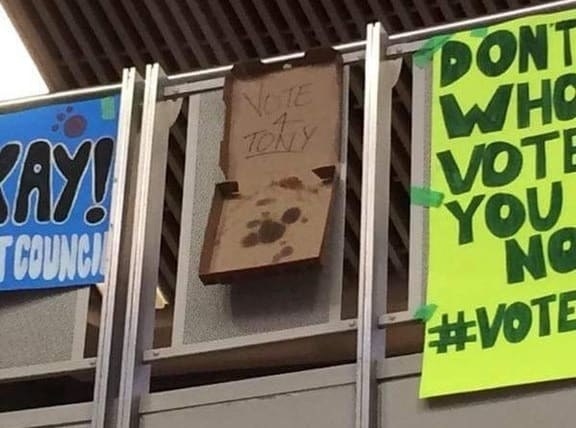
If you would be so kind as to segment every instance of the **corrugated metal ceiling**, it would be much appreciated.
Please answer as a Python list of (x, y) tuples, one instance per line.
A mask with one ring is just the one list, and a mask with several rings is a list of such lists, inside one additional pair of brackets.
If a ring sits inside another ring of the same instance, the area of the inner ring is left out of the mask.
[[(340, 44), (364, 38), (366, 22), (380, 20), (391, 34), (545, 2), (547, 0), (162, 0), (1, 0), (25, 41), (49, 86), (54, 91), (118, 81), (123, 67), (134, 65), (142, 72), (146, 63), (158, 62), (170, 74), (303, 50), (313, 47)], [(395, 92), (390, 260), (394, 273), (406, 276), (409, 212), (408, 193), (409, 185), (411, 82), (409, 67), (405, 67)], [(170, 288), (175, 282), (185, 150), (185, 117), (181, 117), (171, 132), (162, 250), (161, 283)], [(353, 276), (356, 269), (358, 244), (361, 164), (363, 74), (362, 67), (353, 67), (351, 84), (350, 163), (347, 227), (347, 271)]]

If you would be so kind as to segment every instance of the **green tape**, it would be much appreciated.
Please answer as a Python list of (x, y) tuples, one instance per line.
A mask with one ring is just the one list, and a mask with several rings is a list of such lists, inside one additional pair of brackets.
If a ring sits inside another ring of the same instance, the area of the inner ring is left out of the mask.
[(413, 62), (416, 66), (420, 68), (424, 68), (433, 58), (434, 54), (453, 36), (451, 35), (440, 35), (431, 38), (427, 40), (423, 47), (413, 54)]
[(107, 97), (101, 99), (101, 118), (104, 120), (112, 120), (116, 118), (116, 108), (115, 101), (114, 97)]
[(410, 195), (412, 204), (421, 206), (438, 208), (442, 205), (444, 198), (444, 194), (433, 190), (428, 188), (418, 187), (412, 187)]
[(414, 316), (413, 314), (414, 319), (419, 319), (425, 322), (427, 322), (431, 319), (438, 308), (438, 305), (434, 304), (429, 304), (427, 305), (423, 305), (415, 311)]
[(488, 33), (488, 27), (481, 27), (471, 30), (470, 35), (474, 37), (480, 38), (484, 38)]

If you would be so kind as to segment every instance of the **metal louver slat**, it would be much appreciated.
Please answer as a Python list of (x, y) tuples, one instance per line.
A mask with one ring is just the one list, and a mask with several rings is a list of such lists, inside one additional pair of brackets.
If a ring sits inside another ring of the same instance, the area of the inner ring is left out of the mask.
[[(153, 0), (143, 0), (143, 9), (147, 9), (159, 28), (159, 32), (167, 45), (171, 47), (171, 52), (178, 69), (194, 68), (190, 61), (191, 57), (186, 54), (177, 36), (173, 32), (175, 27), (165, 16), (158, 2)], [(147, 32), (140, 32), (146, 44), (154, 44)], [(160, 52), (156, 52), (157, 57), (166, 57), (169, 55)]]
[[(457, 14), (455, 13), (455, 9), (452, 5), (445, 2), (440, 2), (438, 6), (440, 10), (442, 15), (449, 21), (453, 21), (457, 19)], [(424, 0), (414, 0), (417, 2), (421, 2)]]
[(427, 26), (431, 26), (435, 24), (435, 20), (431, 13), (431, 8), (434, 6), (427, 2), (423, 2), (418, 0), (413, 0), (415, 8), (419, 16), (423, 23)]
[[(321, 44), (325, 46), (329, 46), (333, 42), (330, 37), (327, 28), (326, 24), (321, 22), (317, 10), (315, 10), (310, 0), (299, 0), (299, 2), (303, 11), (311, 25), (312, 29), (316, 35), (318, 40)], [(320, 5), (316, 5), (317, 8), (321, 7)]]
[(215, 16), (219, 26), (234, 50), (237, 59), (241, 61), (248, 59), (248, 54), (246, 49), (241, 40), (237, 35), (240, 29), (238, 28), (234, 28), (232, 23), (227, 13), (220, 2), (207, 2), (207, 6), (211, 9), (214, 16)]
[(263, 36), (259, 33), (257, 31), (242, 1), (234, 0), (225, 0), (230, 2), (231, 6), (246, 32), (257, 53), (258, 57), (264, 57), (272, 53), (267, 50), (263, 41)]
[(139, 37), (143, 42), (146, 49), (151, 55), (154, 61), (158, 61), (165, 70), (170, 70), (173, 63), (175, 61), (173, 56), (172, 51), (168, 51), (167, 55), (161, 53), (162, 42), (152, 38), (151, 34), (158, 34), (158, 29), (147, 26), (140, 15), (141, 8), (136, 8), (132, 1), (124, 0), (119, 0), (118, 6), (123, 6), (126, 12), (137, 31)]
[(342, 0), (344, 6), (350, 14), (352, 18), (352, 20), (355, 25), (356, 29), (359, 34), (364, 35), (365, 33), (366, 19), (363, 17), (361, 12), (357, 5), (355, 0)]
[(190, 23), (185, 20), (183, 13), (183, 6), (176, 2), (168, 2), (167, 6), (174, 20), (173, 24), (177, 25), (184, 37), (185, 42), (192, 50), (200, 67), (206, 67), (212, 63), (203, 49), (201, 45), (192, 31)]
[[(116, 32), (118, 40), (121, 40), (123, 51), (126, 52), (133, 62), (134, 65), (142, 72), (146, 63), (152, 55), (152, 53), (142, 57), (138, 54), (139, 50), (132, 38), (132, 36), (127, 29), (127, 25), (122, 22), (121, 18), (115, 9), (111, 0), (101, 0), (102, 9), (109, 21), (109, 27), (103, 26), (100, 31), (107, 31)], [(115, 3), (117, 7), (121, 7), (119, 3)]]
[(329, 19), (334, 27), (336, 31), (337, 36), (339, 40), (347, 40), (351, 39), (351, 35), (348, 30), (342, 19), (338, 10), (334, 4), (331, 0), (320, 0), (327, 13)]
[(51, 9), (47, 7), (45, 2), (37, 0), (32, 0), (32, 4), (35, 8), (43, 22), (46, 22), (47, 36), (51, 37), (61, 53), (64, 60), (67, 64), (75, 80), (75, 86), (89, 86), (94, 80), (94, 72), (90, 69), (84, 70), (77, 61), (77, 57), (74, 53), (70, 45), (70, 39), (66, 38), (61, 32), (64, 26), (59, 24), (52, 15)]
[(386, 28), (390, 31), (394, 29), (394, 27), (392, 24), (392, 18), (389, 14), (385, 12), (382, 3), (378, 0), (368, 0), (370, 7), (373, 11), (378, 20), (382, 22), (385, 28)]
[[(98, 3), (94, 2), (79, 2), (78, 6), (90, 28), (105, 52), (107, 52), (114, 68), (114, 74), (113, 78), (115, 79), (120, 75), (121, 71), (126, 64), (120, 59), (121, 53), (116, 50), (110, 37), (111, 33), (105, 30), (101, 20), (95, 11)], [(135, 57), (133, 52), (130, 52), (129, 55), (135, 65), (141, 67), (143, 64)]]
[(306, 50), (310, 44), (304, 33), (303, 28), (299, 23), (291, 7), (296, 3), (294, 1), (282, 0), (278, 0), (277, 4), (283, 16), (289, 27), (290, 31), (294, 36), (299, 50)]
[(412, 2), (412, 0), (390, 0), (391, 5), (392, 4), (394, 12), (396, 13), (400, 20), (403, 26), (407, 30), (411, 30), (416, 27), (413, 22), (408, 8)]
[(187, 1), (188, 6), (212, 50), (214, 51), (218, 63), (226, 63), (230, 62), (230, 59), (226, 53), (221, 43), (219, 38), (214, 31), (208, 20), (207, 16), (203, 10), (201, 3)]
[(281, 52), (288, 52), (288, 47), (285, 41), (280, 32), (276, 26), (272, 17), (266, 6), (266, 2), (262, 0), (252, 0), (255, 7), (269, 34), (273, 39), (277, 49)]
[(116, 79), (120, 76), (112, 76), (109, 69), (106, 64), (109, 60), (95, 51), (89, 40), (90, 33), (85, 31), (82, 25), (78, 22), (81, 17), (79, 15), (72, 12), (70, 5), (66, 0), (55, 0), (54, 3), (61, 14), (67, 27), (75, 37), (82, 53), (94, 71), (95, 77), (98, 84), (104, 84)]

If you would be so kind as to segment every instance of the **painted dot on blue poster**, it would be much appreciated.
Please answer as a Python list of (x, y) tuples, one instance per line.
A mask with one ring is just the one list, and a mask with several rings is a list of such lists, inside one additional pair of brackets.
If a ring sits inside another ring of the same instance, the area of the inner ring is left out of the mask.
[(59, 113), (55, 116), (58, 123), (53, 124), (51, 129), (54, 132), (60, 131), (64, 133), (67, 138), (77, 138), (82, 136), (86, 130), (87, 126), (87, 118), (80, 114), (74, 114), (74, 110), (73, 106), (68, 106), (66, 109), (66, 113)]

